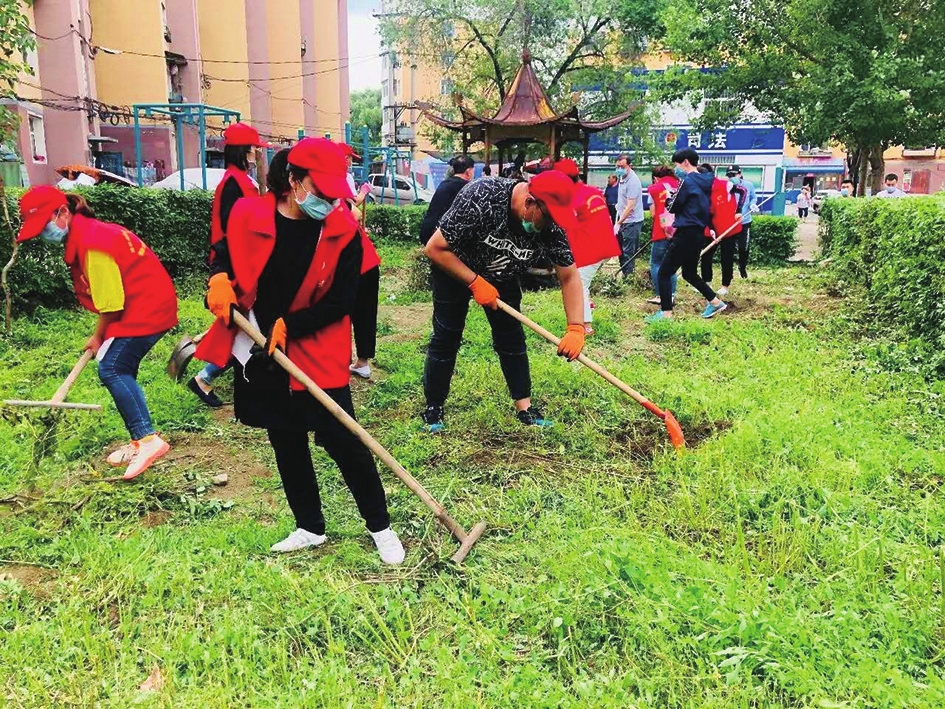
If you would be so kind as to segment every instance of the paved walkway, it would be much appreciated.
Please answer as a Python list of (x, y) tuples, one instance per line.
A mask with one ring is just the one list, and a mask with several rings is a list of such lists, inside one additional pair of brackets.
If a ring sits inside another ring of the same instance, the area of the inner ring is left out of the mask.
[(819, 251), (817, 240), (819, 219), (816, 215), (811, 214), (806, 221), (802, 220), (798, 227), (798, 248), (792, 260), (801, 261), (809, 261), (813, 259)]

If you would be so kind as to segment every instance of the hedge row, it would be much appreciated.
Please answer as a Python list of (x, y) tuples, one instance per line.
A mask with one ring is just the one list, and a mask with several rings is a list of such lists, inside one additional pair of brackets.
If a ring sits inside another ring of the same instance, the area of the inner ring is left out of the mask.
[[(99, 219), (121, 224), (140, 236), (155, 252), (176, 282), (204, 273), (208, 244), (212, 195), (199, 189), (183, 192), (168, 190), (136, 189), (102, 186), (82, 191)], [(54, 305), (73, 302), (68, 274), (61, 257), (61, 248), (33, 240), (19, 250), (19, 262), (10, 275), (11, 288), (18, 308), (39, 304)], [(761, 265), (783, 264), (795, 251), (796, 219), (783, 217), (756, 217), (752, 231), (752, 262)], [(425, 206), (391, 206), (373, 205), (368, 208), (367, 223), (373, 238), (380, 243), (418, 243), (419, 227), (426, 210)], [(7, 263), (11, 248), (11, 237), (4, 220), (0, 219), (0, 263)], [(17, 201), (23, 190), (7, 190), (8, 207), (16, 229), (18, 225)], [(652, 222), (647, 214), (641, 241), (649, 238)]]
[(835, 199), (825, 201), (821, 213), (820, 241), (824, 256), (829, 258), (830, 273), (837, 291), (862, 302), (864, 315), (876, 325), (894, 328), (913, 341), (899, 344), (912, 350), (928, 369), (945, 375), (945, 228), (945, 195), (928, 197), (912, 197), (894, 200), (868, 199), (845, 200)]

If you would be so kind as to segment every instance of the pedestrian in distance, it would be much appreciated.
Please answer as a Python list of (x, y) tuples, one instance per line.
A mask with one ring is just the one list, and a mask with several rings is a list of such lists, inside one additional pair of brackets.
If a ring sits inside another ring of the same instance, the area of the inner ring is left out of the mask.
[(492, 332), (493, 343), (520, 423), (531, 426), (547, 426), (552, 424), (532, 402), (530, 372), (522, 323), (497, 308), (499, 298), (515, 309), (520, 309), (522, 293), (518, 277), (534, 263), (546, 256), (555, 265), (562, 292), (568, 325), (557, 352), (571, 361), (580, 355), (585, 341), (582, 287), (566, 234), (575, 228), (576, 220), (573, 208), (574, 183), (559, 171), (550, 170), (534, 177), (529, 183), (520, 180), (494, 177), (478, 179), (461, 190), (424, 249), (432, 262), (431, 277), (433, 288), (433, 331), (427, 353), (424, 374), (425, 409), (421, 417), (428, 432), (443, 430), (444, 408), (462, 339), (470, 298), (483, 307)]
[[(357, 224), (348, 208), (337, 201), (354, 198), (347, 183), (345, 156), (329, 139), (305, 138), (290, 150), (278, 152), (270, 165), (267, 194), (263, 198), (239, 201), (232, 212), (227, 264), (208, 281), (207, 305), (217, 320), (197, 349), (198, 358), (222, 364), (235, 356), (234, 414), (242, 424), (266, 430), (297, 529), (270, 548), (275, 552), (288, 552), (326, 543), (326, 526), (309, 445), (309, 432), (315, 432), (318, 442), (339, 468), (384, 563), (397, 564), (404, 560), (404, 548), (391, 527), (384, 490), (373, 458), (364, 444), (293, 378), (270, 358), (278, 348), (349, 415), (355, 417), (350, 388), (351, 324), (363, 262), (363, 250)], [(238, 308), (268, 336), (265, 348), (254, 347), (228, 327), (233, 308)]]
[(840, 187), (840, 196), (846, 198), (851, 198), (856, 196), (855, 186), (852, 180), (848, 178), (844, 178), (841, 182)]
[(701, 275), (703, 280), (710, 284), (713, 279), (713, 261), (716, 251), (721, 250), (722, 287), (716, 292), (720, 297), (728, 294), (733, 278), (736, 243), (742, 229), (742, 208), (747, 197), (747, 189), (734, 181), (716, 178), (713, 166), (707, 163), (699, 165), (699, 172), (713, 175), (710, 209), (711, 224), (706, 230), (706, 246), (712, 245), (718, 235), (727, 234), (721, 241), (710, 248), (701, 258)]
[[(650, 272), (654, 297), (647, 300), (648, 304), (661, 305), (658, 271), (667, 251), (673, 231), (673, 215), (666, 210), (667, 199), (675, 193), (679, 186), (679, 180), (675, 177), (673, 168), (668, 166), (655, 166), (651, 173), (651, 184), (647, 189), (650, 199), (650, 209), (652, 217), (652, 227), (650, 261)], [(677, 275), (671, 276), (671, 290), (674, 302), (677, 285)]]
[(475, 170), (475, 163), (471, 157), (464, 155), (453, 157), (449, 162), (449, 175), (437, 187), (421, 223), (419, 236), (421, 245), (425, 246), (434, 233), (442, 217), (452, 205), (457, 195), (473, 178)]
[(635, 263), (634, 258), (639, 246), (639, 238), (644, 222), (644, 208), (642, 196), (642, 183), (630, 165), (629, 158), (625, 155), (619, 155), (615, 163), (615, 169), (618, 180), (618, 198), (616, 206), (616, 220), (614, 224), (614, 232), (618, 237), (621, 247), (620, 266), (624, 279), (633, 274)]
[(806, 221), (808, 216), (811, 205), (811, 197), (810, 188), (805, 184), (801, 189), (797, 199), (797, 204), (798, 216), (801, 220)]
[(885, 188), (876, 195), (877, 198), (889, 199), (890, 198), (900, 198), (905, 197), (907, 193), (902, 190), (898, 187), (898, 176), (893, 173), (889, 173), (884, 177)]
[(583, 294), (583, 305), (585, 334), (589, 336), (595, 332), (592, 326), (593, 314), (590, 298), (590, 285), (595, 275), (607, 260), (620, 255), (621, 251), (612, 227), (612, 222), (607, 210), (606, 200), (600, 190), (587, 184), (581, 180), (577, 163), (571, 159), (564, 159), (554, 163), (554, 168), (569, 177), (575, 185), (573, 203), (577, 223), (576, 227), (567, 234), (574, 261), (581, 279)]
[[(257, 148), (270, 147), (268, 143), (263, 142), (255, 129), (244, 123), (235, 123), (224, 129), (224, 163), (226, 168), (223, 178), (215, 189), (211, 215), (210, 253), (209, 259), (212, 264), (218, 252), (226, 252), (226, 235), (230, 215), (235, 204), (240, 198), (260, 196), (258, 186), (249, 175), (250, 165), (255, 165)], [(197, 375), (189, 380), (188, 387), (205, 405), (216, 408), (224, 403), (213, 390), (215, 381), (230, 365), (221, 367), (208, 363)]]
[(363, 254), (361, 272), (354, 310), (351, 316), (355, 347), (355, 362), (349, 366), (350, 373), (363, 379), (371, 379), (370, 361), (376, 356), (376, 349), (380, 272), (381, 259), (367, 231), (365, 220), (364, 205), (369, 188), (367, 183), (363, 184), (361, 190), (357, 190), (351, 169), (355, 158), (359, 158), (352, 147), (345, 143), (337, 143), (338, 147), (346, 159), (346, 180), (354, 198), (345, 201), (358, 225)]
[(728, 179), (734, 184), (742, 187), (746, 190), (747, 196), (741, 209), (742, 217), (742, 229), (737, 238), (739, 274), (741, 278), (748, 279), (747, 267), (749, 256), (751, 226), (754, 214), (758, 213), (756, 187), (751, 181), (744, 178), (741, 169), (738, 165), (731, 165), (728, 169), (726, 174)]
[(618, 199), (619, 188), (618, 183), (617, 176), (612, 174), (607, 177), (607, 184), (604, 192), (610, 219), (612, 224), (616, 222), (617, 212), (616, 208)]
[(698, 153), (690, 147), (673, 153), (674, 173), (681, 182), (679, 189), (667, 204), (668, 211), (674, 215), (674, 234), (658, 272), (661, 310), (647, 318), (647, 323), (673, 318), (673, 305), (671, 285), (671, 278), (681, 267), (684, 280), (697, 289), (707, 301), (702, 317), (710, 318), (728, 307), (699, 275), (699, 261), (705, 238), (705, 231), (711, 222), (710, 210), (713, 175), (698, 172)]
[(99, 379), (110, 393), (132, 441), (108, 456), (107, 463), (115, 468), (125, 466), (124, 479), (134, 479), (169, 451), (169, 445), (155, 431), (143, 391), (137, 381), (140, 363), (161, 337), (178, 322), (177, 297), (171, 278), (156, 256), (136, 235), (119, 225), (99, 221), (81, 196), (71, 193), (67, 195), (50, 185), (30, 188), (21, 198), (19, 205), (22, 226), (17, 237), (18, 243), (38, 236), (45, 242), (63, 245), (65, 262), (70, 272), (74, 290), (80, 305), (99, 316), (95, 330), (84, 347), (97, 355)]

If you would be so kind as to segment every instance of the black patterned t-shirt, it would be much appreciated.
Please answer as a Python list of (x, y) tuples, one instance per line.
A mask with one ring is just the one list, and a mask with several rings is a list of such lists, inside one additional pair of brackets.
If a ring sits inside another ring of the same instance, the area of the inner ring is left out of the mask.
[(508, 280), (524, 272), (544, 255), (556, 265), (564, 267), (573, 265), (574, 261), (565, 232), (552, 223), (540, 232), (530, 234), (525, 231), (520, 221), (511, 211), (511, 200), (513, 189), (520, 180), (497, 177), (487, 177), (474, 181), (461, 189), (452, 205), (439, 222), (439, 229), (454, 254), (470, 269), (489, 280), (498, 281)]

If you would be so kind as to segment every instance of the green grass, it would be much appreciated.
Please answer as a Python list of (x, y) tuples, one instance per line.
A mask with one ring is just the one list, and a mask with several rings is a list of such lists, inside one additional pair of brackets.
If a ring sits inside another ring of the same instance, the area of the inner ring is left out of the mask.
[[(124, 485), (93, 482), (104, 470), (102, 447), (122, 440), (121, 422), (90, 369), (69, 399), (105, 403), (105, 414), (64, 413), (37, 466), (32, 441), (47, 429), (38, 414), (10, 415), (0, 425), (0, 581), (0, 705), (15, 707), (889, 707), (945, 706), (944, 506), (939, 492), (945, 468), (943, 387), (908, 372), (888, 372), (846, 330), (810, 269), (759, 272), (732, 290), (737, 308), (710, 322), (699, 320), (697, 297), (681, 282), (680, 321), (645, 330), (641, 290), (596, 297), (595, 335), (587, 353), (679, 418), (691, 446), (681, 458), (672, 453), (661, 423), (588, 370), (561, 360), (539, 338), (529, 337), (535, 398), (558, 424), (540, 432), (516, 423), (482, 312), (471, 311), (441, 437), (422, 434), (417, 423), (429, 312), (416, 296), (382, 307), (377, 382), (355, 386), (361, 421), (467, 528), (485, 518), (489, 529), (461, 569), (447, 561), (457, 546), (416, 498), (384, 471), (393, 521), (409, 552), (404, 568), (382, 567), (337, 471), (319, 449), (316, 456), (330, 543), (315, 551), (275, 557), (267, 549), (293, 527), (263, 434), (210, 415), (162, 373), (176, 335), (166, 337), (146, 360), (141, 375), (157, 424), (185, 454)], [(50, 395), (77, 355), (92, 320), (75, 312), (43, 311), (17, 322), (14, 339), (0, 342), (0, 394), (38, 399)], [(526, 293), (527, 314), (556, 332), (565, 327), (559, 293)], [(396, 276), (385, 275), (384, 295), (403, 293), (407, 250), (392, 246), (381, 254)], [(198, 332), (208, 319), (195, 296), (183, 303), (184, 330)], [(211, 490), (207, 480), (222, 467), (246, 486)], [(158, 693), (137, 691), (155, 665), (166, 681)]]

